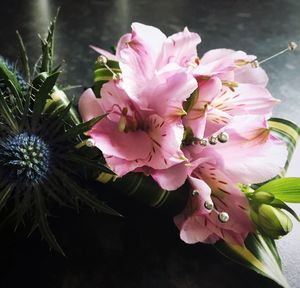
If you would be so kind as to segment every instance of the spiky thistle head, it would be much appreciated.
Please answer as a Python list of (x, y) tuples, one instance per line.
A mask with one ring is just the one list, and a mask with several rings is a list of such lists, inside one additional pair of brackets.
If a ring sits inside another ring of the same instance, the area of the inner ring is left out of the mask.
[(72, 104), (61, 90), (56, 87), (56, 82), (60, 72), (52, 68), (54, 22), (50, 25), (48, 37), (42, 41), (43, 53), (40, 64), (40, 71), (34, 75), (31, 82), (27, 57), (22, 39), (19, 34), (22, 64), (26, 75), (25, 80), (21, 73), (7, 62), (0, 58), (0, 211), (7, 205), (13, 207), (10, 216), (16, 216), (16, 225), (22, 222), (25, 216), (33, 217), (33, 227), (38, 227), (42, 235), (48, 242), (50, 246), (63, 254), (62, 250), (50, 229), (47, 220), (49, 202), (54, 201), (60, 204), (74, 207), (78, 207), (81, 203), (86, 204), (99, 211), (112, 214), (119, 214), (81, 186), (88, 169), (92, 167), (91, 173), (113, 173), (99, 161), (99, 153), (96, 148), (80, 145), (86, 138), (84, 133), (105, 116), (100, 116), (85, 123), (81, 123)]

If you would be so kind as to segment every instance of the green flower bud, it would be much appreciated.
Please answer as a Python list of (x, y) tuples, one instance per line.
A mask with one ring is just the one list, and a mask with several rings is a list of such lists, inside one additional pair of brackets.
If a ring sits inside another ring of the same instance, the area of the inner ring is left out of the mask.
[(272, 202), (274, 199), (275, 198), (273, 194), (268, 192), (260, 191), (256, 192), (254, 192), (253, 195), (253, 199), (254, 199), (260, 203), (268, 204)]
[(260, 231), (272, 238), (277, 239), (287, 234), (292, 230), (293, 224), (291, 220), (281, 209), (275, 208), (269, 205), (263, 204), (259, 206), (256, 217), (252, 217), (253, 220), (257, 225)]

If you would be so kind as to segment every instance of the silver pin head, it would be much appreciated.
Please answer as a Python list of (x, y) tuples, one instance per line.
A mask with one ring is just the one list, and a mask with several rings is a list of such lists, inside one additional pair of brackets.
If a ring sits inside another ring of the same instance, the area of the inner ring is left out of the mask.
[(200, 194), (200, 192), (199, 191), (195, 189), (195, 190), (192, 191), (192, 196), (199, 196)]
[(208, 144), (208, 139), (207, 138), (203, 138), (199, 140), (201, 141), (198, 143), (202, 146), (207, 146)]
[(86, 140), (86, 146), (91, 148), (92, 147), (96, 146), (95, 145), (95, 141), (91, 138), (90, 138)]
[(207, 210), (212, 211), (214, 207), (214, 203), (210, 200), (207, 200), (204, 202), (204, 206)]
[(216, 145), (218, 141), (218, 137), (214, 136), (211, 136), (209, 139), (209, 143), (212, 145)]
[(288, 50), (292, 51), (296, 49), (297, 48), (297, 44), (294, 42), (289, 42), (288, 45)]
[(218, 220), (219, 218), (220, 222), (225, 223), (229, 221), (229, 214), (226, 212), (221, 212), (218, 216)]
[(101, 55), (97, 58), (98, 63), (102, 65), (106, 65), (108, 60), (107, 59), (105, 56)]
[(122, 80), (122, 74), (120, 73), (115, 74), (113, 76), (113, 80)]
[(221, 143), (226, 143), (228, 141), (229, 137), (228, 133), (224, 132), (221, 132), (218, 136), (218, 141)]
[(260, 65), (258, 61), (256, 60), (255, 60), (251, 62), (251, 67), (254, 68), (258, 68)]

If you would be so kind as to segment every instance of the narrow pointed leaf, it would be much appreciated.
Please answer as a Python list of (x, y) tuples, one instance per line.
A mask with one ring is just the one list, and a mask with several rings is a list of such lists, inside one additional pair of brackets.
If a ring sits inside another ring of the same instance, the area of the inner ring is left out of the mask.
[(20, 31), (16, 31), (17, 37), (18, 38), (19, 50), (24, 75), (27, 82), (30, 82), (30, 73), (29, 62), (25, 46), (23, 42), (23, 40), (19, 32)]
[(63, 141), (69, 138), (73, 138), (78, 136), (85, 132), (89, 131), (93, 126), (107, 116), (107, 114), (105, 114), (94, 118), (86, 122), (82, 123), (79, 124), (71, 128), (62, 135), (59, 139), (59, 141)]
[(12, 185), (7, 185), (0, 193), (0, 212), (6, 204), (12, 193), (13, 189), (14, 186)]
[(84, 203), (92, 208), (93, 208), (100, 212), (116, 216), (120, 216), (122, 215), (110, 207), (105, 203), (101, 201), (93, 195), (80, 187), (72, 180), (66, 175), (65, 174), (60, 176), (64, 178), (63, 181), (64, 185), (70, 190)]
[(37, 211), (37, 223), (40, 231), (42, 235), (49, 244), (51, 247), (64, 256), (66, 256), (65, 255), (62, 249), (58, 243), (56, 239), (49, 226), (47, 218), (47, 214), (44, 201), (39, 191), (35, 189), (34, 191), (35, 203)]
[(281, 200), (285, 202), (294, 203), (300, 203), (300, 178), (296, 177), (288, 177), (286, 178), (276, 179), (268, 182), (260, 187), (259, 187), (257, 191), (263, 191), (272, 193), (276, 198)]
[(0, 81), (1, 79), (5, 81), (6, 81), (10, 80), (13, 84), (20, 95), (21, 95), (22, 91), (21, 87), (19, 83), (15, 74), (7, 68), (6, 64), (0, 61)]
[(286, 210), (287, 211), (292, 214), (295, 218), (296, 220), (300, 221), (299, 217), (298, 216), (295, 211), (284, 202), (278, 199), (274, 199), (270, 204), (271, 205), (274, 207)]
[(14, 132), (17, 132), (18, 130), (18, 125), (13, 113), (7, 104), (3, 93), (0, 90), (0, 112), (3, 118), (9, 126)]
[(244, 246), (230, 244), (223, 241), (219, 241), (215, 246), (222, 254), (234, 261), (255, 271), (260, 274), (264, 275), (277, 283), (283, 287), (289, 288), (289, 285), (282, 272), (281, 263), (274, 240), (262, 235), (257, 232), (257, 233), (249, 235), (246, 240)]
[[(47, 99), (51, 96), (49, 96), (56, 82), (58, 77), (60, 74), (60, 72), (57, 72), (53, 74), (49, 76), (48, 75), (44, 73), (39, 75), (33, 82), (34, 87), (37, 91), (38, 92), (34, 93), (35, 97), (35, 101), (33, 109), (33, 119), (37, 119), (44, 109)], [(46, 78), (43, 80), (44, 76)]]
[(23, 111), (23, 105), (22, 98), (22, 94), (19, 94), (19, 93), (17, 89), (14, 85), (11, 80), (7, 80), (6, 82), (7, 86), (10, 90), (13, 95), (15, 100), (16, 100), (17, 108), (20, 110), (18, 111)]

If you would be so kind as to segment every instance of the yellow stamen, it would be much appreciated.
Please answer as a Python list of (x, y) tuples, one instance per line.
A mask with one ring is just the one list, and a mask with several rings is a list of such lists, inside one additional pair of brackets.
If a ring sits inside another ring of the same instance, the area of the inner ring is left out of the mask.
[(238, 87), (238, 83), (236, 82), (226, 80), (222, 80), (222, 84), (227, 87), (231, 88), (235, 88)]

